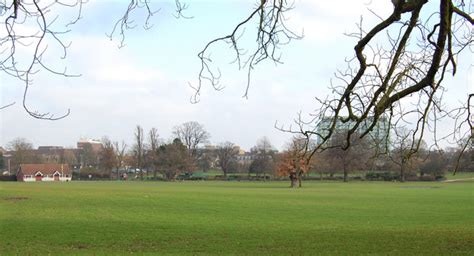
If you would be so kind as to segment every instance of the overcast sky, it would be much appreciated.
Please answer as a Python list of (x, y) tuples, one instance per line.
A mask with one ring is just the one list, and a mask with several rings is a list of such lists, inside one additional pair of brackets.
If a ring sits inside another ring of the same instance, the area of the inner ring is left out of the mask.
[[(194, 94), (188, 83), (195, 84), (200, 67), (197, 53), (212, 39), (228, 34), (254, 7), (256, 1), (186, 1), (190, 4), (186, 14), (194, 19), (176, 19), (173, 15), (174, 1), (152, 1), (151, 7), (161, 10), (150, 20), (154, 28), (145, 32), (142, 27), (143, 15), (134, 16), (137, 28), (127, 33), (124, 48), (118, 49), (120, 38), (110, 41), (105, 34), (110, 32), (116, 20), (123, 14), (128, 1), (92, 0), (83, 8), (83, 19), (71, 27), (72, 31), (61, 37), (66, 42), (72, 42), (66, 60), (59, 60), (57, 49), (51, 44), (48, 62), (59, 69), (67, 67), (68, 72), (83, 75), (77, 78), (67, 78), (45, 73), (37, 75), (29, 93), (28, 102), (33, 109), (60, 115), (70, 109), (72, 114), (59, 121), (36, 120), (27, 115), (20, 104), (23, 91), (22, 84), (0, 73), (1, 105), (16, 101), (16, 105), (0, 111), (0, 145), (4, 146), (15, 137), (24, 137), (36, 146), (47, 145), (74, 146), (80, 138), (99, 139), (105, 135), (114, 140), (124, 140), (131, 145), (135, 126), (140, 125), (147, 131), (153, 127), (157, 128), (161, 138), (165, 140), (170, 139), (173, 127), (187, 121), (196, 121), (202, 124), (211, 135), (211, 144), (230, 141), (248, 150), (263, 136), (267, 136), (276, 148), (281, 149), (291, 136), (274, 128), (275, 122), (288, 126), (292, 124), (298, 112), (309, 113), (315, 108), (314, 96), (322, 97), (330, 92), (326, 89), (337, 68), (344, 64), (344, 58), (353, 55), (353, 46), (356, 40), (343, 35), (356, 30), (356, 24), (364, 14), (364, 26), (369, 26), (377, 19), (366, 9), (369, 7), (384, 18), (392, 9), (390, 1), (375, 1), (369, 6), (362, 0), (347, 0), (331, 1), (295, 0), (295, 8), (287, 14), (288, 23), (293, 31), (304, 33), (304, 38), (281, 48), (283, 64), (263, 63), (253, 71), (248, 99), (243, 98), (246, 84), (246, 73), (232, 63), (233, 53), (224, 44), (212, 49), (222, 73), (221, 81), (225, 89), (217, 92), (209, 86), (203, 87), (199, 104), (190, 104), (190, 97)], [(456, 80), (448, 79), (447, 83), (455, 84), (458, 89), (448, 92), (452, 102), (457, 102), (473, 89), (472, 53), (462, 59), (469, 64), (459, 66)], [(64, 11), (61, 16), (70, 17), (74, 12)], [(247, 38), (252, 38), (254, 34), (246, 33)]]

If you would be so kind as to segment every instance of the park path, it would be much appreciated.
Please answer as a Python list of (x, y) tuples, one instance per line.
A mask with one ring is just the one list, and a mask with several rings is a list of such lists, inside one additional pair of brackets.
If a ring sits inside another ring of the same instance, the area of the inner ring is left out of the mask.
[(457, 179), (453, 179), (442, 181), (445, 182), (454, 182), (465, 181), (474, 180), (474, 176), (473, 178), (469, 178)]

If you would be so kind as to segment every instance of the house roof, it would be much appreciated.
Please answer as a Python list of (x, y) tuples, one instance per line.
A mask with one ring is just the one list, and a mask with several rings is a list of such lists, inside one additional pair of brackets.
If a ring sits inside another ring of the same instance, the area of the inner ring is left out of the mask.
[(19, 173), (20, 171), (25, 175), (34, 175), (38, 172), (40, 172), (44, 175), (53, 175), (57, 170), (59, 173), (66, 174), (71, 174), (71, 169), (70, 171), (69, 165), (65, 164), (20, 164), (20, 166)]

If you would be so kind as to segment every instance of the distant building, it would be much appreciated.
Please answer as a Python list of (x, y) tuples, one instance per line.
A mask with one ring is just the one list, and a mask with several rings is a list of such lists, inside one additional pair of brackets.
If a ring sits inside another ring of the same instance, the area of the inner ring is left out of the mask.
[[(386, 145), (390, 142), (389, 125), (388, 119), (385, 117), (380, 117), (377, 121), (377, 123), (369, 133), (367, 137), (374, 143), (378, 145)], [(326, 136), (329, 132), (333, 119), (332, 117), (326, 117), (321, 120), (318, 126), (317, 131), (322, 137)], [(350, 120), (347, 122), (342, 122), (339, 118), (335, 125), (334, 133), (343, 133), (349, 130), (355, 125), (355, 121)], [(366, 131), (372, 123), (374, 117), (368, 117), (366, 121), (362, 122), (357, 129), (357, 132), (361, 133)], [(322, 138), (318, 136), (317, 141), (318, 144), (322, 143)], [(326, 142), (331, 144), (331, 141)]]
[(41, 161), (45, 163), (60, 163), (64, 148), (60, 146), (39, 146), (37, 150), (36, 151), (37, 156), (40, 157)]
[(80, 149), (91, 149), (93, 153), (100, 153), (103, 149), (103, 145), (101, 141), (100, 140), (90, 139), (80, 139), (77, 143), (77, 148)]
[(64, 164), (21, 164), (17, 172), (17, 180), (25, 182), (48, 181), (71, 181), (72, 177), (72, 173), (68, 165)]
[(103, 150), (103, 145), (101, 141), (100, 140), (88, 139), (80, 139), (77, 143), (78, 154), (77, 158), (79, 162), (81, 167), (91, 167), (96, 166), (99, 164), (100, 160), (100, 155)]
[(262, 151), (255, 147), (251, 148), (250, 152), (248, 152), (242, 149), (239, 150), (239, 153), (236, 157), (239, 164), (250, 165), (254, 160), (259, 159), (266, 157), (269, 159), (272, 159), (274, 155), (278, 154), (278, 150), (272, 149), (265, 152)]
[(243, 150), (239, 150), (239, 154), (236, 157), (239, 164), (247, 164), (247, 165), (251, 164), (254, 159), (254, 155), (250, 152), (247, 152)]

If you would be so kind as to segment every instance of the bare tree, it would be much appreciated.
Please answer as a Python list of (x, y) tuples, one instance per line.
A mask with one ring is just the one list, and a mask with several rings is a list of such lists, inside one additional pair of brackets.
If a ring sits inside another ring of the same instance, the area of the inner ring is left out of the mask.
[(23, 138), (17, 138), (7, 143), (7, 149), (11, 151), (12, 156), (11, 157), (10, 166), (9, 166), (11, 170), (16, 170), (19, 166), (21, 164), (34, 163), (38, 163), (39, 159), (34, 152), (33, 145), (32, 143)]
[(413, 171), (414, 166), (415, 157), (419, 150), (415, 150), (412, 146), (414, 143), (412, 140), (412, 132), (407, 129), (402, 127), (400, 128), (394, 129), (395, 133), (395, 139), (393, 142), (393, 148), (390, 152), (389, 157), (392, 162), (396, 164), (399, 168), (399, 181), (403, 183), (406, 179), (406, 176), (409, 171)]
[[(307, 162), (318, 151), (326, 148), (326, 143), (337, 133), (340, 122), (348, 126), (344, 148), (351, 146), (351, 137), (364, 137), (371, 133), (382, 118), (387, 118), (390, 127), (406, 126), (414, 120), (410, 146), (415, 152), (426, 133), (432, 133), (435, 143), (444, 138), (437, 129), (437, 123), (444, 118), (453, 118), (455, 125), (449, 138), (457, 140), (470, 135), (472, 126), (469, 120), (471, 114), (467, 103), (455, 109), (447, 109), (443, 103), (443, 94), (446, 89), (442, 85), (447, 73), (455, 74), (457, 69), (457, 57), (462, 51), (471, 48), (473, 40), (472, 26), (474, 22), (472, 16), (472, 4), (467, 5), (461, 0), (440, 0), (437, 7), (426, 0), (393, 1), (393, 9), (388, 17), (379, 17), (381, 21), (371, 28), (364, 28), (362, 21), (358, 26), (358, 32), (348, 35), (357, 39), (354, 57), (347, 59), (347, 68), (336, 73), (336, 80), (331, 83), (331, 88), (335, 96), (324, 99), (317, 98), (320, 108), (307, 120), (300, 115), (297, 121), (297, 129), (280, 127), (280, 129), (301, 134), (309, 139), (314, 138), (319, 141), (318, 145), (306, 153)], [(327, 129), (321, 130), (321, 125), (327, 118), (331, 119)], [(470, 94), (465, 100), (469, 101), (474, 95)]]
[[(48, 72), (56, 75), (68, 77), (73, 77), (79, 75), (69, 73), (66, 68), (62, 70), (56, 70), (43, 60), (48, 57), (48, 53), (57, 50), (60, 52), (59, 58), (65, 59), (70, 43), (62, 41), (60, 35), (69, 32), (68, 26), (75, 24), (81, 17), (82, 13), (82, 5), (87, 1), (83, 0), (78, 0), (74, 2), (62, 0), (54, 1), (24, 0), (8, 0), (0, 2), (0, 17), (2, 17), (1, 23), (5, 30), (0, 33), (0, 72), (18, 79), (24, 84), (24, 90), (22, 104), (26, 112), (34, 118), (54, 120), (60, 119), (70, 114), (69, 108), (64, 114), (57, 116), (48, 112), (35, 110), (28, 106), (27, 101), (28, 90), (31, 85), (36, 74), (42, 71)], [(77, 13), (71, 17), (66, 23), (63, 30), (58, 30), (58, 12), (61, 7), (77, 9)], [(0, 109), (13, 105), (15, 102), (0, 107)], [(29, 29), (24, 29), (25, 26), (29, 26)]]
[(231, 167), (232, 163), (236, 161), (236, 157), (239, 153), (238, 148), (236, 145), (230, 142), (225, 142), (220, 144), (217, 148), (216, 152), (218, 157), (218, 162), (224, 174), (224, 177), (227, 177), (228, 172)]
[(258, 172), (262, 171), (265, 182), (266, 178), (266, 173), (273, 173), (274, 163), (274, 148), (267, 136), (264, 136), (257, 141), (257, 145), (253, 148), (254, 154), (254, 158), (255, 158), (249, 168), (258, 173)]
[(191, 156), (196, 157), (197, 149), (200, 144), (207, 143), (210, 137), (210, 135), (205, 129), (203, 125), (199, 123), (194, 121), (189, 121), (191, 122), (186, 122), (178, 126), (175, 126), (173, 130), (173, 135), (181, 141), (187, 148), (191, 155)]
[(425, 160), (419, 165), (420, 175), (422, 177), (426, 174), (433, 176), (434, 179), (438, 176), (443, 176), (445, 172), (448, 165), (448, 159), (445, 153), (441, 149), (440, 151), (436, 150), (435, 151), (429, 150), (423, 160)]
[(114, 149), (114, 145), (112, 141), (107, 137), (106, 136), (102, 138), (102, 141), (103, 149), (100, 153), (100, 165), (104, 171), (106, 171), (107, 175), (111, 178), (112, 178), (112, 171), (114, 167), (116, 164), (116, 153)]
[[(255, 66), (266, 60), (275, 63), (281, 63), (281, 55), (280, 50), (283, 46), (288, 44), (293, 40), (302, 38), (302, 36), (289, 29), (286, 23), (287, 19), (286, 15), (293, 9), (293, 2), (284, 0), (277, 0), (271, 1), (265, 0), (257, 1), (256, 6), (250, 10), (248, 15), (231, 30), (231, 33), (214, 39), (208, 42), (198, 55), (201, 61), (201, 68), (199, 74), (197, 86), (191, 86), (197, 92), (191, 100), (197, 103), (199, 94), (204, 82), (208, 82), (214, 89), (219, 90), (223, 89), (220, 83), (221, 75), (219, 69), (212, 65), (211, 51), (212, 47), (220, 43), (227, 44), (233, 51), (235, 58), (234, 62), (238, 65), (239, 70), (246, 70), (247, 74), (246, 89), (243, 97), (248, 96), (251, 79), (251, 73)], [(253, 34), (255, 44), (253, 48), (248, 49), (239, 42), (243, 41), (244, 33), (247, 27), (256, 25), (257, 29), (255, 34)]]
[(78, 164), (78, 161), (74, 152), (74, 149), (63, 149), (62, 151), (61, 149), (59, 163), (64, 164), (73, 165)]
[(156, 179), (157, 169), (158, 154), (159, 144), (159, 137), (158, 132), (156, 128), (152, 128), (149, 132), (148, 141), (149, 139), (149, 149), (147, 153), (149, 164), (149, 165), (152, 169), (153, 173), (153, 178)]
[(116, 158), (115, 161), (115, 165), (117, 176), (117, 180), (121, 179), (120, 178), (119, 173), (121, 168), (123, 167), (125, 154), (127, 145), (123, 140), (120, 144), (118, 143), (120, 142), (116, 141), (114, 143), (114, 149)]
[[(393, 127), (415, 119), (411, 141), (418, 142), (428, 133), (433, 134), (435, 142), (441, 139), (436, 127), (442, 117), (455, 119), (451, 139), (460, 141), (470, 136), (474, 126), (470, 121), (472, 113), (469, 107), (474, 94), (465, 93), (467, 103), (456, 108), (446, 109), (443, 104), (443, 82), (448, 74), (456, 75), (459, 53), (472, 48), (474, 35), (472, 28), (474, 21), (472, 17), (472, 3), (461, 0), (392, 0), (393, 10), (387, 17), (376, 16), (381, 20), (372, 27), (366, 28), (360, 23), (356, 32), (348, 35), (358, 40), (354, 47), (354, 55), (347, 60), (347, 69), (336, 72), (336, 81), (330, 85), (334, 92), (333, 97), (318, 99), (320, 105), (309, 121), (300, 116), (297, 121), (298, 129), (280, 127), (280, 129), (302, 134), (310, 141), (316, 136), (321, 143), (307, 152), (304, 157), (309, 160), (334, 135), (338, 122), (348, 123), (350, 127), (346, 134), (346, 147), (350, 146), (350, 138), (354, 136), (364, 137), (372, 131), (382, 117), (386, 116)], [(23, 107), (33, 117), (53, 120), (68, 115), (69, 109), (64, 115), (57, 117), (51, 114), (30, 109), (26, 103), (28, 89), (32, 82), (32, 77), (41, 69), (58, 75), (69, 76), (67, 70), (56, 71), (48, 66), (43, 57), (53, 45), (61, 49), (65, 58), (69, 45), (58, 37), (81, 18), (83, 0), (70, 1), (8, 0), (0, 5), (6, 32), (0, 36), (0, 71), (24, 81)], [(293, 6), (291, 1), (281, 0), (263, 0), (258, 2), (228, 33), (210, 40), (198, 54), (200, 66), (197, 84), (190, 85), (197, 91), (192, 100), (197, 101), (202, 87), (206, 82), (217, 90), (221, 89), (219, 69), (213, 65), (211, 54), (213, 47), (221, 43), (229, 45), (235, 56), (235, 65), (247, 71), (247, 88), (243, 95), (247, 96), (251, 78), (251, 72), (255, 66), (264, 61), (280, 63), (281, 47), (293, 40), (301, 38), (284, 24)], [(136, 27), (131, 17), (135, 13), (144, 12), (144, 29), (152, 27), (150, 21), (158, 9), (152, 8), (147, 0), (129, 0), (124, 12), (108, 36), (112, 38), (119, 37), (119, 46), (124, 46), (126, 30)], [(55, 12), (60, 7), (76, 8), (77, 12), (65, 26), (65, 31), (54, 30), (57, 26)], [(183, 14), (189, 5), (176, 0), (176, 17), (190, 18)], [(318, 130), (319, 123), (327, 117), (331, 118), (329, 129), (324, 132)], [(32, 33), (22, 31), (19, 24), (33, 23), (37, 30)], [(33, 50), (29, 57), (22, 60), (19, 55), (21, 46)], [(249, 34), (253, 37), (255, 43), (250, 48), (244, 46)], [(256, 26), (255, 33), (244, 33), (245, 29)], [(416, 150), (419, 144), (415, 143), (411, 146)], [(468, 150), (468, 141), (462, 151)]]
[(333, 172), (342, 170), (343, 174), (343, 182), (349, 182), (348, 176), (350, 172), (355, 170), (364, 168), (366, 165), (366, 163), (370, 157), (370, 147), (365, 138), (352, 138), (351, 142), (352, 146), (349, 148), (344, 148), (344, 143), (346, 143), (344, 133), (340, 132), (334, 135), (331, 141), (334, 146), (329, 146), (327, 150), (324, 153), (324, 159), (330, 163), (330, 168)]
[[(65, 114), (58, 117), (50, 113), (31, 110), (26, 103), (28, 89), (33, 81), (32, 77), (39, 71), (44, 70), (60, 76), (77, 76), (64, 70), (55, 70), (42, 60), (49, 51), (47, 46), (55, 45), (63, 53), (61, 58), (66, 58), (70, 44), (62, 40), (60, 35), (69, 32), (71, 27), (81, 19), (83, 6), (88, 0), (75, 0), (71, 1), (63, 0), (48, 1), (30, 0), (8, 0), (0, 6), (2, 10), (0, 14), (6, 27), (6, 34), (0, 36), (0, 45), (4, 45), (6, 50), (0, 57), (0, 70), (24, 82), (25, 86), (23, 105), (28, 114), (36, 118), (55, 120), (69, 115), (69, 109)], [(230, 45), (235, 54), (235, 63), (239, 69), (246, 69), (248, 74), (246, 96), (250, 82), (251, 72), (257, 64), (266, 60), (276, 63), (280, 63), (280, 48), (293, 40), (302, 38), (288, 29), (285, 23), (287, 19), (285, 15), (292, 9), (293, 5), (285, 0), (270, 1), (264, 0), (250, 8), (249, 12), (228, 34), (209, 41), (198, 55), (201, 64), (197, 84), (191, 85), (196, 91), (191, 101), (197, 102), (202, 85), (207, 82), (216, 89), (221, 89), (219, 69), (212, 65), (211, 53), (213, 48), (220, 43)], [(153, 26), (152, 19), (160, 9), (152, 6), (148, 0), (129, 0), (128, 5), (124, 5), (123, 15), (119, 17), (108, 35), (109, 39), (118, 39), (120, 48), (126, 45), (126, 32), (137, 27), (136, 17), (141, 18), (144, 30), (148, 30)], [(245, 30), (256, 26), (257, 30), (252, 34), (256, 43), (254, 49), (245, 49), (244, 42), (248, 39), (242, 38)], [(175, 0), (175, 18), (193, 18), (184, 13), (190, 5), (182, 1)], [(75, 9), (76, 13), (64, 24), (58, 24), (61, 11), (62, 7)], [(19, 48), (25, 46), (34, 50), (30, 57), (20, 63)], [(35, 31), (30, 34), (21, 30), (21, 24), (30, 23), (35, 24)], [(0, 109), (10, 106), (15, 102), (0, 107)], [(64, 30), (52, 29), (63, 26)]]
[(135, 143), (133, 149), (134, 154), (136, 163), (136, 167), (139, 169), (140, 175), (140, 179), (143, 180), (143, 176), (144, 158), (145, 152), (144, 135), (143, 128), (139, 125), (137, 125), (134, 133)]
[(268, 137), (264, 136), (259, 139), (258, 139), (255, 149), (258, 153), (266, 154), (270, 154), (274, 149), (274, 148), (270, 141)]

